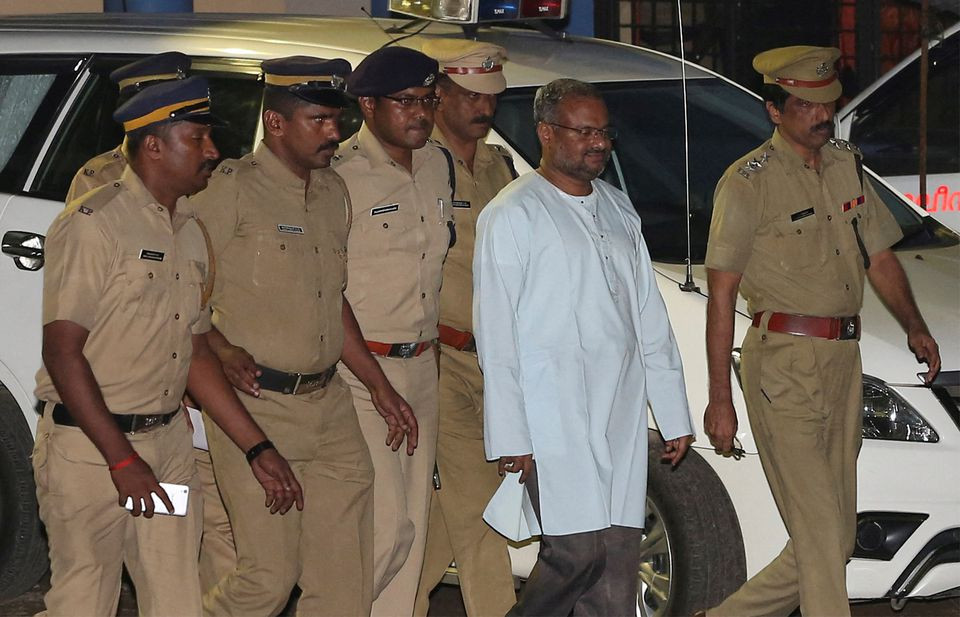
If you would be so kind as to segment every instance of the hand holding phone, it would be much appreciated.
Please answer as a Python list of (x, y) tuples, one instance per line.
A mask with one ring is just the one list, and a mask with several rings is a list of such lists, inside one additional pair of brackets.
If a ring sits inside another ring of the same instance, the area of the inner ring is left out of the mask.
[[(171, 513), (156, 493), (152, 493), (154, 509), (154, 514), (161, 514), (179, 516), (185, 516), (187, 512), (189, 491), (189, 486), (185, 485), (167, 483), (159, 482), (160, 486), (164, 489), (171, 501), (175, 510)], [(133, 500), (129, 496), (124, 506), (128, 510), (133, 510)], [(141, 512), (144, 508), (144, 504), (141, 502)]]

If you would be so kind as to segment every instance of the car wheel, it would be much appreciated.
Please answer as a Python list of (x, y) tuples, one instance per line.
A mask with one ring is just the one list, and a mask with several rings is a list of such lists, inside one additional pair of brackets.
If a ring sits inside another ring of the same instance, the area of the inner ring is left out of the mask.
[(746, 562), (740, 526), (730, 498), (715, 472), (698, 453), (691, 449), (675, 470), (659, 461), (664, 448), (659, 433), (650, 431), (648, 461), (647, 513), (639, 574), (638, 614), (648, 617), (658, 617), (670, 615), (689, 615), (717, 604), (739, 587), (746, 580)]
[(0, 386), (0, 599), (16, 597), (33, 586), (48, 569), (47, 547), (42, 533), (37, 506), (35, 488), (30, 457), (33, 441), (29, 428), (18, 406), (6, 389)]

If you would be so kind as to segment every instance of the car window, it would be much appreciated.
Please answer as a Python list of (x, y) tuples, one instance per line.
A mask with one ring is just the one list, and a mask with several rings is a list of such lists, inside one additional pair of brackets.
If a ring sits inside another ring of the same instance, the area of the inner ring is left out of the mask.
[(0, 64), (0, 141), (0, 191), (15, 193), (21, 190), (65, 95), (76, 78), (82, 60), (77, 57), (58, 57), (43, 59), (4, 55)]
[[(918, 147), (920, 62), (918, 58), (884, 83), (857, 106), (849, 137), (864, 152), (865, 163), (882, 176), (916, 175), (918, 171)], [(927, 173), (956, 173), (960, 166), (960, 35), (954, 35), (930, 50), (928, 82)]]
[[(46, 156), (31, 190), (36, 195), (50, 199), (63, 200), (75, 173), (92, 157), (115, 147), (123, 140), (123, 129), (111, 119), (118, 100), (117, 88), (109, 79), (109, 73), (117, 67), (135, 60), (136, 56), (98, 58), (91, 64), (91, 75), (61, 127)], [(238, 158), (251, 151), (258, 127), (261, 91), (255, 63), (248, 67), (241, 61), (232, 61), (228, 70), (226, 63), (205, 59), (196, 63), (190, 74), (206, 76), (209, 80), (213, 112), (227, 122), (227, 126), (214, 128), (213, 138), (223, 158)]]
[[(682, 89), (677, 79), (638, 82), (597, 84), (608, 106), (611, 122), (619, 131), (613, 157), (602, 178), (626, 191), (642, 219), (645, 239), (652, 256), (656, 261), (682, 263), (686, 258), (687, 234), (686, 225)], [(692, 262), (702, 263), (705, 254), (716, 184), (728, 166), (770, 137), (772, 129), (761, 102), (750, 94), (718, 78), (688, 80), (690, 188), (690, 241)], [(494, 124), (497, 131), (534, 167), (539, 160), (540, 151), (533, 124), (532, 105), (535, 88), (507, 90), (500, 98)], [(938, 245), (955, 241), (953, 234), (929, 233), (930, 223), (912, 210), (894, 193), (874, 183), (904, 232), (905, 240), (896, 248)]]

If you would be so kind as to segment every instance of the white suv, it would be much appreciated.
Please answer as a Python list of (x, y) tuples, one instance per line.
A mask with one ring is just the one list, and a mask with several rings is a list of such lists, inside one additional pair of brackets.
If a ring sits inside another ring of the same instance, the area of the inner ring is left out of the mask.
[[(214, 135), (223, 156), (235, 157), (249, 151), (258, 139), (258, 66), (261, 59), (298, 54), (346, 58), (354, 64), (394, 36), (383, 31), (408, 22), (286, 17), (251, 19), (193, 15), (167, 16), (96, 15), (65, 17), (7, 18), (0, 23), (0, 325), (0, 595), (15, 595), (34, 582), (46, 566), (28, 459), (35, 425), (34, 375), (40, 364), (43, 235), (58, 211), (72, 174), (92, 155), (116, 146), (122, 134), (110, 119), (117, 92), (106, 76), (112, 68), (147, 54), (177, 49), (194, 57), (194, 71), (210, 78), (215, 111), (231, 124)], [(704, 336), (706, 291), (702, 264), (716, 181), (733, 160), (758, 145), (772, 132), (760, 101), (746, 90), (701, 67), (686, 65), (690, 166), (689, 211), (685, 201), (683, 99), (679, 60), (630, 45), (580, 38), (561, 40), (523, 29), (482, 28), (477, 37), (506, 47), (510, 61), (504, 66), (509, 88), (502, 96), (491, 140), (510, 148), (521, 173), (540, 158), (531, 115), (535, 88), (559, 76), (595, 82), (603, 93), (620, 136), (604, 178), (627, 191), (638, 211), (685, 362), (688, 395), (698, 427), (707, 399)], [(943, 372), (935, 388), (923, 387), (900, 327), (868, 290), (863, 312), (864, 444), (861, 452), (858, 545), (848, 569), (849, 595), (856, 599), (923, 597), (959, 591), (960, 451), (958, 314), (960, 253), (959, 238), (868, 174), (906, 233), (897, 250), (943, 354)], [(674, 473), (657, 462), (661, 441), (652, 429), (647, 531), (641, 571), (641, 612), (684, 615), (724, 597), (781, 551), (786, 535), (762, 472), (739, 391), (735, 388), (745, 457), (739, 460), (717, 456), (704, 438)], [(434, 23), (422, 33), (399, 42), (417, 48), (430, 36), (462, 36), (460, 28)], [(535, 557), (535, 545), (513, 551), (515, 573), (525, 577)], [(750, 322), (742, 305), (736, 335), (741, 338)]]

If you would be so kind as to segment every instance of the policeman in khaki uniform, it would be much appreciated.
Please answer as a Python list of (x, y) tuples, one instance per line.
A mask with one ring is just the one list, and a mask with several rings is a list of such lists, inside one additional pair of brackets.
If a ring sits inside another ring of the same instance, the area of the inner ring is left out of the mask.
[(500, 483), (496, 463), (487, 463), (484, 456), (482, 410), (483, 383), (472, 332), (472, 266), (476, 220), (482, 208), (516, 176), (510, 155), (500, 146), (486, 144), (483, 140), (491, 128), (498, 95), (507, 85), (502, 73), (506, 50), (499, 46), (462, 39), (431, 39), (421, 48), (425, 54), (438, 60), (440, 73), (437, 83), (438, 105), (433, 140), (451, 151), (455, 159), (456, 182), (453, 206), (456, 219), (457, 243), (451, 248), (445, 262), (440, 312), (440, 409), (437, 454), (440, 488), (433, 493), (423, 570), (420, 581), (415, 615), (426, 616), (429, 604), (429, 594), (440, 581), (452, 560), (456, 562), (463, 600), (468, 615), (504, 615), (516, 601), (506, 539), (482, 521), (483, 510)]
[(455, 238), (451, 208), (452, 156), (427, 141), (434, 125), (436, 61), (412, 49), (390, 46), (370, 54), (351, 75), (347, 90), (358, 97), (364, 122), (358, 133), (341, 146), (342, 155), (335, 157), (334, 168), (347, 184), (353, 205), (352, 224), (348, 242), (349, 281), (346, 292), (368, 345), (389, 379), (412, 407), (419, 425), (419, 445), (415, 453), (408, 442), (407, 455), (382, 448), (382, 423), (371, 402), (371, 394), (355, 375), (345, 370), (343, 376), (353, 391), (354, 403), (376, 470), (374, 497), (374, 615), (412, 615), (423, 559), (437, 437), (438, 381), (436, 346), (442, 264)]
[[(119, 87), (118, 107), (145, 88), (168, 81), (184, 79), (191, 65), (190, 58), (179, 52), (165, 52), (136, 61), (118, 68), (110, 73), (109, 79)], [(119, 180), (128, 159), (126, 139), (122, 144), (111, 150), (100, 154), (90, 159), (73, 177), (65, 199), (66, 204), (94, 188)]]
[[(222, 163), (207, 189), (194, 198), (198, 213), (207, 226), (218, 263), (218, 276), (212, 300), (214, 329), (208, 337), (256, 420), (289, 457), (309, 499), (303, 512), (277, 519), (250, 505), (250, 496), (256, 489), (244, 472), (245, 463), (215, 426), (208, 432), (215, 475), (232, 525), (237, 548), (237, 567), (204, 597), (204, 613), (211, 615), (276, 615), (283, 608), (295, 583), (302, 589), (297, 612), (307, 615), (366, 615), (372, 601), (373, 546), (373, 465), (353, 407), (350, 389), (336, 372), (339, 358), (376, 394), (381, 414), (413, 415), (369, 354), (348, 303), (344, 299), (350, 203), (343, 181), (328, 167), (340, 138), (338, 124), (341, 108), (350, 102), (344, 88), (351, 67), (347, 61), (296, 56), (264, 61), (263, 142), (248, 156)], [(377, 448), (385, 451), (383, 418), (376, 412)]]
[[(202, 504), (198, 492), (191, 491), (185, 516), (154, 516), (153, 493), (171, 510), (170, 498), (157, 481), (196, 487), (190, 431), (179, 403), (187, 385), (245, 454), (260, 485), (250, 504), (264, 510), (264, 493), (271, 511), (285, 513), (295, 501), (302, 508), (302, 492), (292, 472), (234, 395), (204, 337), (211, 324), (204, 300), (213, 272), (203, 231), (183, 197), (205, 187), (218, 152), (210, 138), (211, 113), (206, 80), (198, 77), (157, 86), (136, 96), (116, 111), (113, 117), (125, 127), (131, 159), (119, 180), (76, 199), (55, 221), (47, 234), (43, 321), (43, 368), (38, 372), (36, 395), (44, 403), (33, 458), (40, 513), (48, 534), (51, 566), (51, 589), (44, 598), (49, 615), (114, 615), (117, 609), (122, 568), (125, 564), (135, 585), (140, 615), (198, 615), (201, 607), (197, 562)], [(130, 498), (133, 505), (129, 513), (120, 506)]]
[(772, 138), (730, 166), (718, 184), (706, 258), (709, 289), (707, 332), (710, 398), (703, 422), (717, 451), (729, 452), (738, 426), (730, 392), (730, 360), (737, 289), (746, 297), (754, 321), (743, 342), (741, 378), (750, 421), (770, 487), (790, 537), (779, 556), (720, 605), (706, 611), (709, 616), (789, 615), (798, 605), (805, 616), (849, 615), (844, 567), (853, 550), (856, 524), (856, 463), (861, 441), (861, 365), (858, 344), (864, 275), (907, 332), (909, 347), (930, 366), (926, 378), (931, 381), (940, 367), (939, 351), (917, 308), (902, 267), (890, 247), (902, 238), (898, 225), (862, 173), (859, 151), (853, 145), (831, 138), (835, 102), (841, 92), (834, 66), (839, 49), (798, 46), (771, 50), (755, 56), (753, 66), (764, 78), (763, 94), (768, 115), (776, 127)]

